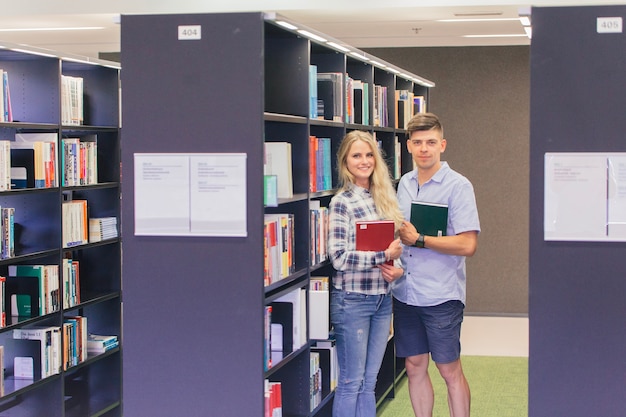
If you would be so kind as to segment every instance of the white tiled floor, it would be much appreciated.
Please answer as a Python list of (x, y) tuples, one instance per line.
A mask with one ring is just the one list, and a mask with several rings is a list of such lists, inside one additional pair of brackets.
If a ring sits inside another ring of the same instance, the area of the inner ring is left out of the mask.
[(517, 356), (528, 357), (529, 345), (528, 339), (529, 329), (527, 317), (500, 317), (478, 316), (465, 315), (461, 333), (461, 351), (463, 355), (508, 356)]

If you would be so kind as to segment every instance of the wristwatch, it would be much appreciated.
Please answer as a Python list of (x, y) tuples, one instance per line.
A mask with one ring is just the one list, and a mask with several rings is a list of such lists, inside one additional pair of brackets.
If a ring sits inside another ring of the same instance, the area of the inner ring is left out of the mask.
[(413, 245), (414, 247), (423, 248), (424, 248), (424, 236), (423, 234), (419, 234), (417, 239)]

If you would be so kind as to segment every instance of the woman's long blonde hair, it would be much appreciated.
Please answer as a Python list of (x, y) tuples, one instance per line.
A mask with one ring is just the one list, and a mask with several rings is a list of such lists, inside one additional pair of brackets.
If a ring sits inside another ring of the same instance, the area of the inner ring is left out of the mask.
[(375, 166), (370, 178), (370, 192), (374, 201), (377, 212), (382, 219), (393, 220), (398, 228), (403, 220), (403, 216), (399, 208), (395, 190), (392, 183), (387, 165), (383, 158), (381, 153), (375, 140), (371, 134), (364, 131), (355, 130), (347, 133), (340, 145), (337, 155), (337, 161), (339, 185), (341, 190), (346, 190), (350, 184), (354, 184), (354, 177), (349, 171), (347, 167), (347, 156), (352, 144), (358, 140), (365, 142), (371, 147), (375, 161)]

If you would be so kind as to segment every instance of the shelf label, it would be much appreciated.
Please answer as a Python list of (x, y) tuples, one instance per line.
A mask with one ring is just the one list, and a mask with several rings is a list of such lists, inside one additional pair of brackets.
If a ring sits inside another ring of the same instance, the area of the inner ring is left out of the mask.
[(623, 29), (622, 22), (622, 17), (597, 17), (597, 33), (622, 33)]
[(201, 40), (201, 25), (179, 25), (178, 28), (178, 40)]

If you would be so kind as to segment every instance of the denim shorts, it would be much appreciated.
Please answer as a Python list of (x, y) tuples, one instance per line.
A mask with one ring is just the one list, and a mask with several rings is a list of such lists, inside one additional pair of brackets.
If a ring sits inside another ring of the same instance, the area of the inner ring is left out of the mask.
[(394, 298), (393, 305), (394, 337), (397, 357), (408, 357), (426, 353), (430, 353), (434, 362), (439, 363), (451, 363), (460, 358), (460, 334), (463, 317), (464, 304), (459, 300), (449, 301), (439, 305), (426, 307), (411, 306), (401, 302)]

